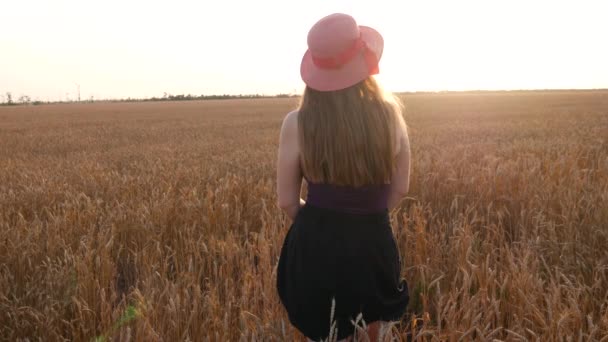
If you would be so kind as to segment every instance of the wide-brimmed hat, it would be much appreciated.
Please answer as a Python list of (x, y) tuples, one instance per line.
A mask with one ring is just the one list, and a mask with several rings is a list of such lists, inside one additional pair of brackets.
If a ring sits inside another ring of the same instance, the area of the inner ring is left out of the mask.
[(318, 21), (309, 31), (307, 40), (308, 48), (302, 60), (300, 71), (302, 79), (310, 88), (320, 91), (333, 91), (348, 88), (379, 72), (378, 64), (383, 52), (384, 42), (380, 33), (370, 27), (358, 26), (354, 18), (346, 14), (337, 13), (325, 17)]

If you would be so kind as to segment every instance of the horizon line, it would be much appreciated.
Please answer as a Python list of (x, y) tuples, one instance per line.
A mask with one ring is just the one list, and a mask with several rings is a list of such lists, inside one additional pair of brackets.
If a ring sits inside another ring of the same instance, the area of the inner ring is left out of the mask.
[[(294, 98), (301, 97), (303, 93), (278, 93), (272, 94), (262, 93), (236, 94), (232, 93), (216, 94), (208, 94), (194, 95), (190, 93), (186, 94), (171, 94), (165, 92), (163, 96), (141, 97), (126, 97), (104, 98), (96, 99), (91, 95), (89, 99), (59, 100), (48, 100), (44, 101), (37, 98), (33, 100), (28, 95), (21, 95), (19, 99), (25, 96), (29, 100), (26, 102), (18, 102), (13, 98), (11, 103), (7, 102), (5, 94), (12, 92), (5, 92), (1, 94), (4, 101), (0, 102), (0, 106), (15, 105), (40, 104), (83, 103), (106, 102), (151, 102), (174, 101), (216, 100), (271, 98)], [(457, 90), (421, 90), (399, 91), (388, 91), (391, 93), (399, 95), (432, 94), (446, 94), (451, 93), (455, 94), (462, 93), (504, 93), (527, 92), (574, 92), (597, 91), (608, 91), (608, 88), (521, 88), (519, 89), (479, 89)]]

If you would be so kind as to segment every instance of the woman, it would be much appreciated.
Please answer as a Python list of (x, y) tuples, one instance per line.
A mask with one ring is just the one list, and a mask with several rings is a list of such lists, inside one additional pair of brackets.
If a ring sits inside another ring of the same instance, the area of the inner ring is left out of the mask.
[[(280, 298), (287, 311), (292, 324), (313, 341), (335, 336), (340, 340), (352, 336), (355, 330), (353, 323), (361, 313), (372, 341), (377, 339), (382, 322), (400, 320), (409, 301), (407, 285), (400, 277), (400, 259), (389, 221), (388, 211), (397, 206), (409, 189), (410, 151), (406, 128), (398, 102), (392, 95), (382, 92), (372, 75), (378, 73), (378, 64), (383, 48), (383, 39), (378, 32), (368, 27), (358, 26), (353, 18), (344, 14), (333, 14), (322, 19), (313, 26), (308, 35), (308, 49), (301, 63), (301, 75), (306, 87), (299, 109), (288, 114), (284, 120), (280, 135), (277, 176), (278, 204), (293, 221), (282, 246), (277, 273), (277, 286)], [(299, 197), (303, 177), (308, 183), (308, 194), (306, 202)]]

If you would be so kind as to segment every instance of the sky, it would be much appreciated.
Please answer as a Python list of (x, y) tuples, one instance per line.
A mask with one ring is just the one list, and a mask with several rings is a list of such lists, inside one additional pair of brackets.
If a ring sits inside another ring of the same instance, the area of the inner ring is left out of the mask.
[(378, 78), (386, 89), (393, 91), (419, 91), (504, 89), (608, 88), (608, 1), (484, 0), (459, 0), (348, 1), (316, 0), (299, 1), (258, 0), (254, 1), (206, 0), (141, 1), (127, 0), (88, 1), (84, 0), (14, 0), (0, 2), (0, 103), (10, 91), (15, 99), (26, 94), (34, 100), (75, 100), (79, 86), (82, 99), (160, 97), (164, 94), (257, 94), (298, 93), (305, 88), (299, 74), (301, 58), (307, 48), (306, 39), (309, 28), (323, 16), (337, 12), (350, 14), (362, 25), (374, 27), (384, 36), (385, 46)]

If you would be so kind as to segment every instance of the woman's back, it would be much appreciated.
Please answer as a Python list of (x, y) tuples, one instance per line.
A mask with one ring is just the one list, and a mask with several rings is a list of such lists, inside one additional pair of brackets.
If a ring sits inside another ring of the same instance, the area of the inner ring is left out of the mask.
[(399, 147), (397, 143), (399, 123), (403, 121), (398, 100), (390, 94), (383, 91), (372, 76), (348, 88), (330, 92), (322, 92), (306, 87), (298, 112), (298, 135), (302, 172), (307, 178), (315, 183), (325, 183), (357, 187), (367, 185), (389, 183), (393, 172), (395, 154)]
[[(367, 323), (396, 320), (402, 315), (409, 300), (407, 285), (400, 277), (400, 260), (398, 248), (392, 235), (388, 210), (396, 205), (406, 192), (409, 181), (409, 145), (405, 126), (397, 107), (371, 102), (367, 107), (378, 115), (374, 120), (360, 120), (377, 126), (368, 130), (368, 125), (336, 125), (337, 120), (326, 120), (312, 106), (309, 113), (317, 116), (307, 124), (303, 119), (301, 110), (289, 113), (283, 123), (279, 150), (278, 181), (279, 203), (294, 220), (284, 241), (277, 271), (277, 287), (281, 300), (289, 314), (290, 321), (309, 337), (324, 338), (329, 333), (328, 314), (334, 300), (335, 316), (339, 337), (347, 336), (353, 332), (351, 321), (360, 312)], [(301, 180), (307, 180), (308, 190), (306, 201), (300, 199)], [(320, 123), (325, 125), (321, 131), (315, 131)], [(354, 141), (340, 140), (350, 136)], [(360, 112), (362, 117), (370, 112)], [(288, 199), (286, 206), (281, 199)]]

